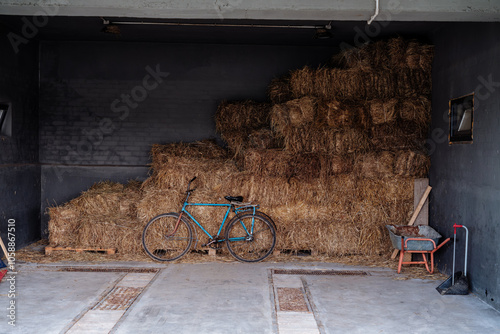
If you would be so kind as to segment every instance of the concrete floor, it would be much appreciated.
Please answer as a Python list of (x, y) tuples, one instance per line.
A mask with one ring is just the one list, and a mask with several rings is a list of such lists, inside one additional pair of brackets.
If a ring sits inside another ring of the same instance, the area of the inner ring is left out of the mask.
[[(459, 296), (442, 296), (434, 289), (442, 282), (415, 279), (397, 280), (402, 277), (390, 269), (355, 267), (326, 263), (218, 263), (158, 265), (147, 263), (120, 263), (103, 264), (61, 263), (49, 265), (19, 264), (14, 286), (5, 277), (0, 287), (0, 333), (251, 333), (435, 333), (441, 331), (456, 333), (500, 333), (500, 313), (481, 301), (473, 295)], [(15, 327), (8, 324), (11, 301), (15, 301)], [(15, 289), (16, 297), (9, 298), (9, 289)], [(91, 267), (102, 271), (88, 271)]]

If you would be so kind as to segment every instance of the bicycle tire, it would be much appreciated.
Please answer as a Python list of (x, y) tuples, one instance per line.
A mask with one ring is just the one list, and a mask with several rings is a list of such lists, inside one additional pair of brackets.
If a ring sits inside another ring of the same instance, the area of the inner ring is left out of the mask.
[[(258, 262), (263, 260), (269, 256), (274, 249), (276, 242), (276, 230), (271, 222), (262, 215), (255, 215), (251, 213), (243, 213), (235, 216), (229, 223), (225, 231), (225, 236), (227, 247), (231, 255), (241, 262)], [(252, 231), (252, 219), (254, 222), (254, 227)]]
[(192, 241), (192, 229), (189, 223), (182, 216), (174, 236), (167, 237), (173, 233), (179, 217), (179, 213), (167, 213), (156, 216), (148, 222), (143, 231), (142, 238), (143, 247), (147, 254), (153, 259), (159, 261), (173, 261), (183, 256), (190, 249)]

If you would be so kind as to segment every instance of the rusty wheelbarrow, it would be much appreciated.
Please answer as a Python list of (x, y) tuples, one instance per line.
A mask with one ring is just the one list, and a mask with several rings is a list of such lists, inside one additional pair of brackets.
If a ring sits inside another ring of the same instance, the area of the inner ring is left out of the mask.
[[(451, 240), (448, 238), (438, 245), (438, 241), (442, 236), (430, 226), (422, 226), (424, 225), (414, 226), (386, 225), (394, 248), (400, 250), (400, 255), (397, 273), (400, 273), (403, 264), (424, 264), (429, 273), (433, 273), (434, 269), (434, 253), (448, 242)], [(421, 253), (423, 260), (421, 261), (403, 261), (404, 255), (406, 253)], [(430, 256), (430, 268), (429, 266), (427, 258), (428, 253)]]

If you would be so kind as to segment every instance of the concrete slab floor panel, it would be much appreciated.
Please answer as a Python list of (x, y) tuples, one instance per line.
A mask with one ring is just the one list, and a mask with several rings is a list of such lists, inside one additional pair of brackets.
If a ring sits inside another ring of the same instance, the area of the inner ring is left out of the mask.
[(147, 291), (146, 290), (114, 333), (135, 333), (145, 330), (152, 333), (170, 332), (181, 333), (273, 333), (270, 295), (266, 268), (261, 264), (230, 264), (211, 263), (198, 265), (179, 264), (173, 265), (163, 270)]
[(77, 323), (66, 332), (66, 334), (96, 334), (109, 333), (114, 326), (118, 322), (125, 312), (125, 310), (120, 311), (98, 310), (91, 310), (84, 315)]
[(121, 277), (124, 273), (80, 272), (62, 272), (41, 270), (26, 271), (20, 270), (16, 277), (15, 289), (16, 317), (15, 328), (8, 324), (6, 314), (2, 311), (7, 309), (11, 299), (7, 296), (9, 287), (4, 279), (0, 285), (0, 333), (58, 333), (65, 328), (83, 311), (87, 309), (89, 305), (96, 302), (101, 295)]
[(317, 325), (316, 321), (313, 314), (309, 313), (293, 312), (278, 312), (277, 314), (279, 330), (279, 334), (320, 334)]
[(496, 311), (472, 295), (460, 296), (442, 296), (434, 288), (441, 283), (436, 281), (414, 280), (394, 280), (390, 277), (318, 277), (308, 276), (306, 279), (317, 310), (317, 315), (322, 321), (327, 333), (422, 333), (452, 332), (457, 333), (500, 333), (500, 314)]

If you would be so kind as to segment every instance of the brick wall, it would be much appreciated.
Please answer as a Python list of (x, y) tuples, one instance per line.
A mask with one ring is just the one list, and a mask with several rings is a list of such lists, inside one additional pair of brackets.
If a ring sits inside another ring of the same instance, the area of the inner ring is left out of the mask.
[(52, 164), (110, 165), (146, 165), (149, 161), (149, 151), (152, 144), (181, 141), (187, 142), (216, 137), (213, 115), (220, 100), (250, 98), (265, 101), (267, 85), (273, 77), (312, 62), (316, 64), (327, 59), (334, 52), (328, 48), (287, 47), (281, 46), (193, 45), (133, 43), (97, 43), (44, 42), (41, 47), (40, 124), (40, 162)]

